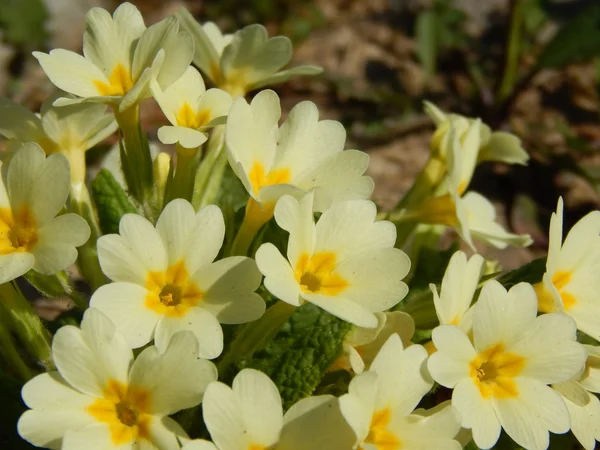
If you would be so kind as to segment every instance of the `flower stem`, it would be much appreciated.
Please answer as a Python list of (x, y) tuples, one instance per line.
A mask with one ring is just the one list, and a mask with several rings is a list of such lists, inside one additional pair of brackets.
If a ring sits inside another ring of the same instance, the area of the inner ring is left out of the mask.
[(71, 189), (71, 207), (73, 211), (85, 219), (90, 227), (91, 231), (90, 237), (86, 243), (78, 248), (78, 255), (77, 264), (84, 278), (89, 284), (93, 292), (108, 281), (101, 269), (99, 262), (96, 245), (98, 238), (102, 235), (99, 225), (97, 214), (94, 206), (92, 203), (87, 187), (84, 182), (72, 182)]
[(177, 144), (177, 149), (174, 163), (171, 159), (171, 164), (175, 164), (172, 178), (167, 181), (167, 187), (164, 198), (164, 205), (168, 204), (171, 200), (178, 198), (182, 198), (191, 202), (194, 189), (195, 177), (198, 167), (198, 148), (190, 149), (186, 149)]
[(153, 179), (152, 160), (147, 137), (141, 127), (139, 108), (137, 104), (124, 111), (119, 111), (115, 108), (114, 113), (121, 131), (121, 162), (124, 175), (130, 194), (146, 209), (150, 206), (147, 203), (152, 193)]
[(213, 203), (220, 186), (224, 171), (227, 164), (227, 155), (225, 149), (225, 126), (218, 126), (213, 129), (207, 145), (206, 157), (201, 162), (196, 174), (192, 199), (193, 206), (197, 210), (206, 205)]
[(8, 326), (5, 326), (8, 322), (6, 311), (2, 308), (0, 308), (0, 352), (5, 360), (9, 364), (11, 369), (15, 371), (22, 380), (27, 381), (33, 377), (33, 374), (31, 370), (23, 360), (23, 359), (16, 347)]
[(225, 376), (234, 364), (250, 359), (256, 351), (262, 348), (275, 337), (281, 328), (289, 319), (297, 307), (281, 301), (279, 301), (270, 307), (260, 319), (240, 326), (233, 340), (218, 365), (218, 371), (222, 379)]
[(243, 221), (234, 240), (231, 251), (231, 256), (246, 256), (251, 243), (258, 232), (274, 215), (274, 206), (264, 206), (257, 202), (254, 198), (250, 197), (247, 204)]
[(9, 328), (13, 330), (27, 351), (48, 370), (53, 370), (54, 366), (51, 355), (50, 335), (33, 309), (31, 305), (25, 298), (14, 282), (0, 284), (0, 308), (4, 308)]

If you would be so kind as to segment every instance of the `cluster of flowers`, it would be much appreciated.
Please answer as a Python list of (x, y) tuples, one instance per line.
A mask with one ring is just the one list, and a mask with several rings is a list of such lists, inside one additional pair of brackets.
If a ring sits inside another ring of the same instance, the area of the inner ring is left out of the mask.
[[(518, 283), (507, 290), (495, 279), (482, 280), (484, 258), (457, 251), (450, 260), (440, 287), (430, 284), (438, 325), (424, 346), (411, 342), (416, 326), (410, 315), (394, 309), (407, 294), (411, 259), (400, 247), (413, 232), (450, 227), (474, 249), (474, 238), (497, 247), (530, 245), (530, 236), (511, 234), (496, 222), (495, 208), (483, 195), (467, 191), (477, 162), (488, 160), (525, 165), (528, 156), (514, 135), (492, 131), (480, 121), (445, 113), (429, 103), (425, 108), (437, 125), (431, 146), (431, 159), (413, 188), (387, 220), (378, 220), (376, 205), (368, 200), (374, 184), (365, 174), (369, 157), (358, 150), (344, 150), (345, 130), (339, 122), (319, 119), (317, 107), (309, 101), (296, 105), (280, 126), (280, 98), (271, 90), (260, 91), (249, 104), (244, 97), (246, 92), (299, 75), (316, 74), (320, 69), (306, 66), (281, 71), (291, 58), (291, 43), (284, 37), (268, 38), (264, 27), (253, 25), (225, 37), (212, 22), (201, 26), (185, 10), (146, 29), (138, 9), (125, 2), (112, 15), (97, 7), (88, 12), (83, 56), (63, 50), (34, 54), (51, 81), (64, 91), (43, 107), (40, 117), (5, 99), (0, 104), (0, 134), (9, 139), (11, 159), (4, 162), (0, 196), (0, 294), (17, 295), (13, 280), (32, 271), (51, 277), (78, 261), (85, 276), (88, 260), (80, 257), (90, 244), (101, 270), (112, 282), (96, 287), (80, 326), (60, 327), (53, 339), (48, 365), (57, 368), (32, 378), (23, 386), (22, 397), (29, 409), (19, 419), (18, 434), (36, 446), (60, 449), (260, 450), (269, 449), (460, 449), (472, 440), (480, 449), (494, 447), (503, 429), (517, 444), (530, 449), (547, 449), (550, 434), (571, 431), (587, 450), (600, 438), (600, 349), (578, 342), (577, 330), (600, 341), (600, 212), (592, 212), (571, 229), (563, 245), (561, 200), (551, 222), (546, 272), (539, 284)], [(331, 370), (347, 370), (353, 376), (343, 396), (321, 395), (302, 398), (284, 413), (277, 385), (261, 371), (243, 368), (230, 386), (220, 382), (215, 360), (228, 350), (221, 324), (256, 324), (266, 313), (266, 301), (256, 292), (262, 284), (276, 303), (268, 309), (288, 317), (299, 307), (308, 302), (353, 325)], [(100, 235), (85, 182), (85, 151), (119, 128), (122, 138), (120, 157), (127, 190), (141, 213), (122, 216), (118, 234)], [(226, 231), (223, 211), (212, 203), (204, 171), (218, 180), (227, 163), (248, 193), (245, 215), (231, 247), (223, 249)], [(151, 95), (157, 101), (171, 125), (160, 128), (158, 139), (177, 148), (169, 169), (163, 171), (164, 155), (153, 160), (139, 127), (139, 101)], [(202, 403), (202, 417), (211, 441), (190, 438), (171, 415)], [(272, 219), (290, 235), (284, 250), (264, 236), (252, 259), (247, 253), (259, 230)], [(216, 87), (208, 91), (192, 60)], [(60, 213), (71, 196), (70, 213)]]

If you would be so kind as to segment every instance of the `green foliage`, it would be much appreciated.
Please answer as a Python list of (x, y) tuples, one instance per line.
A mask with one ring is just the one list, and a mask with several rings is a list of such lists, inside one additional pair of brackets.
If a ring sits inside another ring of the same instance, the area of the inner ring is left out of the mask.
[(466, 17), (464, 13), (458, 9), (452, 6), (452, 2), (442, 1), (436, 1), (433, 7), (420, 13), (416, 20), (415, 29), (418, 56), (427, 76), (435, 75), (437, 64), (437, 59), (440, 51), (456, 48), (463, 46), (467, 41), (466, 35), (463, 31), (463, 24)]
[(97, 208), (101, 228), (103, 233), (107, 234), (112, 233), (118, 233), (120, 220), (123, 215), (127, 213), (137, 213), (136, 209), (130, 201), (123, 189), (115, 179), (111, 172), (106, 169), (102, 169), (91, 183), (92, 195)]
[(38, 48), (42, 46), (47, 37), (44, 25), (48, 15), (43, 0), (2, 0), (0, 3), (0, 29), (3, 33), (6, 40), (14, 44), (31, 48)]
[(277, 385), (281, 394), (285, 410), (304, 397), (310, 396), (321, 383), (326, 370), (341, 353), (343, 340), (346, 335), (351, 329), (351, 325), (339, 319), (311, 304), (305, 304), (297, 309), (286, 324), (282, 327), (274, 339), (262, 350), (256, 352), (251, 360), (242, 363), (239, 368), (251, 367), (265, 372)]
[(577, 62), (586, 60), (594, 57), (600, 53), (600, 3), (595, 2), (584, 9), (576, 16), (562, 27), (545, 48), (539, 57), (537, 64), (538, 68), (561, 67)]
[(544, 257), (532, 261), (525, 265), (509, 272), (499, 277), (498, 280), (504, 287), (508, 289), (521, 282), (526, 282), (532, 284), (540, 283), (546, 270), (546, 258)]

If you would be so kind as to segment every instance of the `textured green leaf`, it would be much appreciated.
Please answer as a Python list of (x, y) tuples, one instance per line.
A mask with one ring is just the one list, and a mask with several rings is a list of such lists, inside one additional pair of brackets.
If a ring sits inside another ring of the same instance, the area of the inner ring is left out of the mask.
[(498, 281), (507, 289), (521, 282), (526, 282), (532, 284), (540, 283), (546, 270), (546, 258), (542, 257), (520, 267), (505, 274), (498, 278)]
[(586, 60), (600, 54), (600, 3), (595, 2), (583, 10), (574, 18), (562, 27), (544, 49), (538, 60), (538, 68), (560, 67), (577, 62)]
[(326, 370), (341, 353), (343, 340), (352, 326), (311, 304), (307, 304), (298, 308), (272, 341), (262, 350), (255, 353), (252, 359), (241, 363), (238, 368), (250, 367), (260, 370), (269, 375), (278, 387), (281, 394), (285, 410), (304, 397), (310, 396), (320, 384), (324, 376)]
[(118, 233), (120, 218), (127, 213), (137, 213), (136, 209), (130, 201), (120, 184), (115, 179), (110, 171), (106, 169), (102, 169), (91, 183), (92, 195), (97, 208), (101, 228), (103, 233), (107, 234), (112, 233)]

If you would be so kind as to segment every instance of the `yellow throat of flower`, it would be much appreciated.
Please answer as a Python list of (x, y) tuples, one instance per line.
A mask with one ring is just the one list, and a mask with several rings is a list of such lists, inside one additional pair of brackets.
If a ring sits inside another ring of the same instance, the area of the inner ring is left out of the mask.
[(515, 397), (519, 394), (516, 384), (513, 379), (520, 374), (525, 366), (525, 359), (517, 354), (506, 352), (503, 344), (497, 344), (490, 347), (476, 356), (470, 363), (470, 376), (478, 388), (482, 397), (486, 399), (492, 398), (498, 398), (502, 399)]
[(303, 253), (297, 261), (295, 269), (295, 277), (303, 292), (334, 296), (342, 292), (349, 286), (348, 282), (337, 273), (333, 273), (337, 266), (337, 255), (332, 252), (318, 252), (311, 256), (307, 253)]
[(13, 212), (10, 208), (0, 208), (0, 254), (4, 255), (7, 254), (21, 252), (30, 252), (38, 241), (38, 235), (36, 222), (31, 211), (27, 205), (26, 205)]
[(108, 83), (98, 80), (94, 80), (94, 84), (101, 96), (124, 96), (133, 86), (134, 82), (128, 69), (121, 64), (117, 64), (113, 69), (109, 77), (109, 81)]
[(115, 380), (110, 380), (103, 391), (103, 397), (97, 399), (87, 408), (87, 412), (99, 422), (108, 424), (112, 442), (116, 445), (121, 445), (133, 442), (139, 439), (149, 439), (150, 435), (149, 429), (152, 418), (150, 414), (151, 404), (151, 393), (146, 389), (124, 384)]
[(178, 112), (176, 117), (177, 123), (179, 126), (193, 129), (197, 129), (207, 124), (210, 120), (210, 111), (205, 109), (196, 112), (189, 104), (190, 103), (185, 102), (181, 107)]
[(387, 429), (388, 426), (391, 420), (391, 412), (390, 408), (385, 408), (374, 413), (372, 418), (368, 435), (359, 447), (360, 450), (364, 449), (364, 444), (370, 444), (375, 446), (379, 450), (399, 450), (401, 447), (401, 443), (397, 436)]
[(148, 291), (145, 301), (145, 306), (159, 314), (174, 317), (182, 317), (188, 312), (190, 308), (197, 306), (200, 302), (204, 294), (199, 288), (195, 282), (190, 279), (190, 275), (183, 260), (172, 265), (165, 271), (149, 272), (146, 281), (146, 288)]

